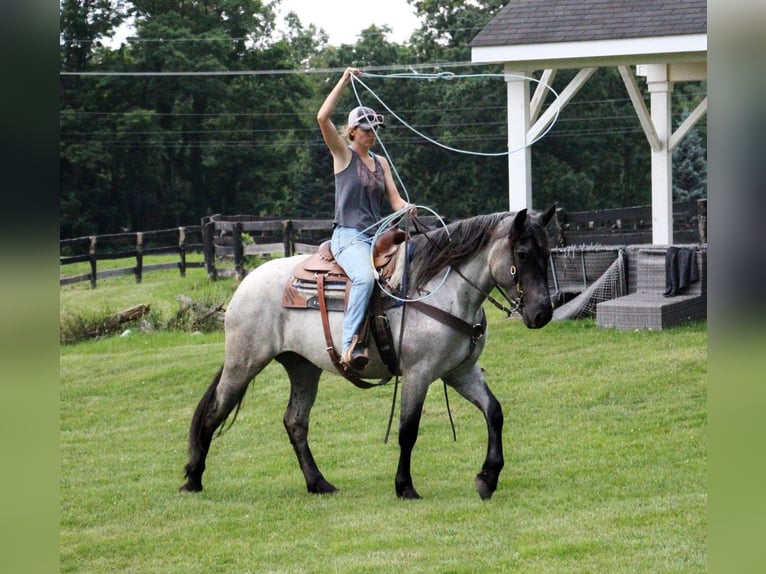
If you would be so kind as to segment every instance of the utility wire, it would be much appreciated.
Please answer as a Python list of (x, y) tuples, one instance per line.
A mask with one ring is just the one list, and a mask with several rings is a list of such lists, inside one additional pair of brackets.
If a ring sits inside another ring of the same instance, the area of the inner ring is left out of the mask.
[[(95, 76), (136, 77), (177, 77), (182, 76), (194, 77), (237, 76), (302, 75), (336, 73), (345, 71), (345, 67), (341, 68), (316, 68), (273, 70), (222, 70), (200, 71), (160, 71), (150, 72), (104, 71), (59, 71), (60, 76), (78, 76), (82, 77)], [(497, 64), (479, 64), (472, 62), (444, 62), (440, 63), (418, 64), (401, 64), (381, 66), (365, 66), (366, 71), (380, 71), (438, 69), (484, 66)]]

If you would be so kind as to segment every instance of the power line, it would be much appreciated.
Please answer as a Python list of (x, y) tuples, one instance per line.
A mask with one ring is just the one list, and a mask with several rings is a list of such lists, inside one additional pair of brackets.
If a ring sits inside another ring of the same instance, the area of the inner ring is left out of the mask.
[[(300, 75), (342, 73), (346, 67), (341, 68), (317, 68), (270, 70), (222, 70), (200, 71), (160, 71), (156, 72), (100, 71), (59, 71), (60, 76), (99, 77), (195, 77), (237, 76)], [(419, 64), (401, 64), (381, 66), (365, 66), (365, 71), (383, 71), (437, 69), (465, 67), (490, 66), (496, 64), (479, 64), (471, 62), (443, 62), (441, 63)]]
[[(167, 142), (157, 141), (123, 140), (95, 140), (79, 142), (66, 142), (67, 146), (73, 147), (90, 146), (100, 146), (119, 149), (184, 148), (229, 148), (280, 149), (297, 147), (295, 140), (282, 138), (275, 140), (264, 139), (206, 140), (176, 141)], [(644, 131), (640, 126), (627, 127), (595, 128), (589, 128), (553, 131), (548, 134), (547, 138), (582, 138), (626, 134), (624, 135), (640, 134)], [(500, 145), (507, 144), (506, 134), (499, 133), (494, 135), (481, 134), (465, 135), (452, 138), (451, 144), (481, 142), (496, 142)], [(388, 145), (399, 146), (424, 146), (429, 145), (420, 138), (413, 136), (405, 136), (390, 140)], [(326, 145), (318, 138), (306, 140), (297, 145), (308, 147), (322, 147)]]
[[(199, 117), (222, 118), (228, 117), (239, 118), (284, 117), (314, 117), (316, 112), (220, 112), (198, 113), (174, 112), (156, 112), (144, 108), (139, 111), (152, 111), (151, 117)], [(123, 117), (132, 115), (136, 111), (114, 112), (90, 111), (68, 108), (59, 111), (63, 115), (106, 116), (119, 116)], [(505, 104), (495, 106), (472, 106), (470, 111), (485, 111), (506, 110)], [(402, 110), (401, 114), (413, 114), (434, 111), (433, 109), (421, 108), (415, 109)], [(439, 107), (439, 112), (466, 111), (465, 106), (459, 107)]]

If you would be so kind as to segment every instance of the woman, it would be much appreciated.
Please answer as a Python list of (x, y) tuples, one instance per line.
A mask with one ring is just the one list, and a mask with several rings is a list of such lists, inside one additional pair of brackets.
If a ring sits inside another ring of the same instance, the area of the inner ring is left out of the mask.
[(376, 231), (375, 224), (380, 221), (384, 197), (395, 211), (411, 207), (400, 195), (393, 180), (391, 169), (386, 159), (370, 152), (376, 140), (375, 129), (384, 127), (383, 117), (370, 108), (361, 106), (355, 108), (348, 114), (348, 123), (345, 133), (351, 145), (338, 132), (331, 118), (345, 87), (351, 80), (351, 76), (361, 74), (357, 68), (347, 68), (318, 111), (317, 120), (324, 140), (332, 155), (335, 178), (335, 215), (331, 247), (335, 257), (352, 281), (343, 323), (342, 360), (353, 369), (360, 370), (366, 366), (368, 359), (364, 341), (357, 339), (376, 280), (370, 258), (372, 238)]

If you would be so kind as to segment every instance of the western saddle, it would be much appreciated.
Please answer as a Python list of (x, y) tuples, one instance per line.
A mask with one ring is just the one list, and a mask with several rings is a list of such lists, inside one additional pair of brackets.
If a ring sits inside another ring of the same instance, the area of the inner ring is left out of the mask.
[[(378, 383), (369, 383), (361, 379), (358, 374), (342, 361), (333, 344), (329, 324), (328, 311), (345, 311), (351, 282), (343, 269), (332, 254), (329, 239), (320, 245), (318, 251), (296, 265), (283, 291), (282, 307), (298, 309), (316, 309), (320, 311), (328, 353), (334, 365), (343, 376), (361, 388), (369, 388), (387, 382), (387, 379)], [(389, 370), (398, 375), (398, 365), (393, 349), (393, 343), (387, 320), (383, 311), (381, 289), (376, 285), (366, 319), (359, 335), (360, 340), (366, 341), (370, 326), (381, 357)], [(381, 279), (388, 279), (392, 275), (395, 264), (394, 256), (408, 235), (402, 230), (394, 227), (379, 235), (373, 247), (373, 264)]]

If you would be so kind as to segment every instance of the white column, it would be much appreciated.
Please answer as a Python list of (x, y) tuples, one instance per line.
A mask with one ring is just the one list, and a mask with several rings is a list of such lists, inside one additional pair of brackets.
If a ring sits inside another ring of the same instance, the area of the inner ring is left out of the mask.
[(514, 70), (506, 69), (506, 73), (513, 76), (507, 77), (508, 143), (508, 148), (511, 152), (508, 157), (509, 185), (509, 211), (518, 211), (524, 208), (532, 208), (531, 159), (531, 150), (527, 146), (527, 133), (530, 127), (530, 94), (529, 81), (521, 78), (529, 76), (526, 70)]
[(673, 88), (672, 82), (668, 81), (668, 66), (663, 64), (645, 66), (646, 72), (647, 84), (650, 95), (651, 117), (660, 145), (659, 149), (651, 149), (652, 195), (652, 240), (654, 245), (668, 245), (673, 243), (672, 172), (672, 151), (669, 146), (669, 142), (672, 132), (671, 95)]

